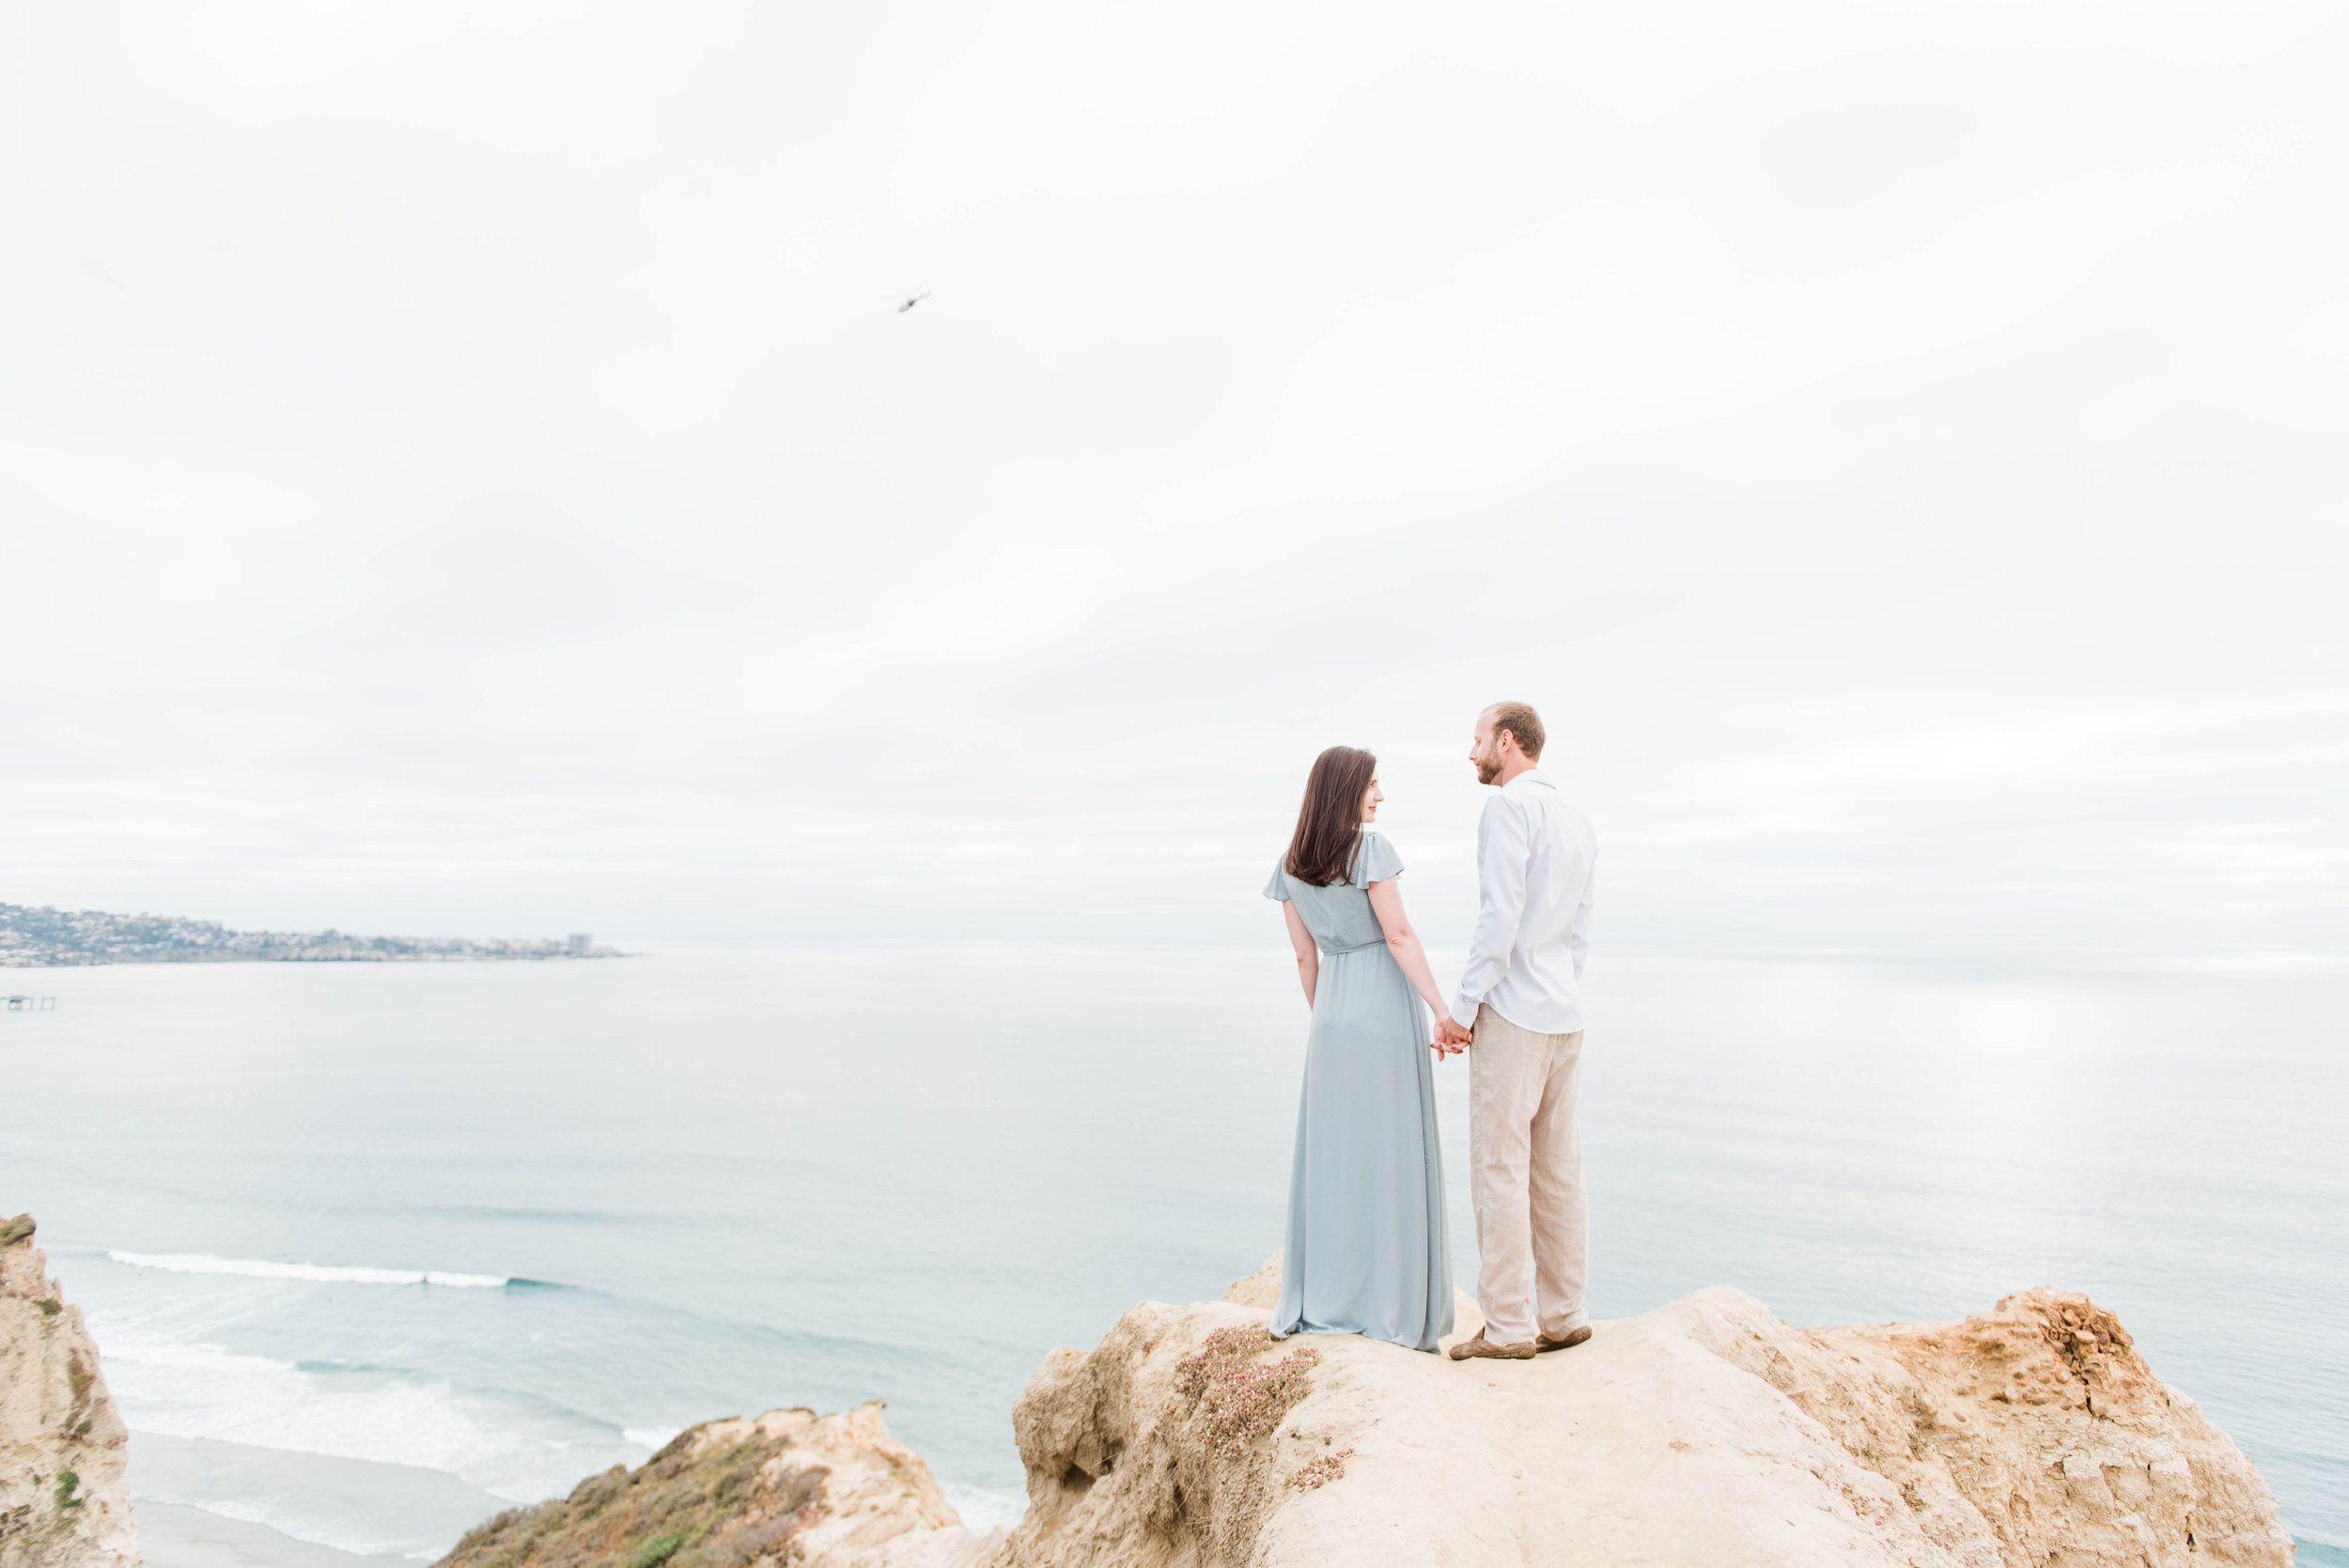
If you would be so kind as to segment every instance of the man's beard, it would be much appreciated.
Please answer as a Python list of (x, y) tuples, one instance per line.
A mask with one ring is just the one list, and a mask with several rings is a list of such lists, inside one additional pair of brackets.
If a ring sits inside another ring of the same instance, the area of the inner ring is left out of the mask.
[(1481, 758), (1476, 761), (1477, 775), (1481, 784), (1490, 785), (1500, 777), (1501, 769), (1498, 761), (1488, 761)]

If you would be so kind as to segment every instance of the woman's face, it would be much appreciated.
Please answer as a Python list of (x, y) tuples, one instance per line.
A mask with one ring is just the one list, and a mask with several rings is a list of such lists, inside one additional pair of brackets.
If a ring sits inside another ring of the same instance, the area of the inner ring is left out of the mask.
[(1361, 807), (1361, 822), (1366, 825), (1375, 822), (1378, 808), (1384, 798), (1377, 780), (1374, 777), (1366, 789)]

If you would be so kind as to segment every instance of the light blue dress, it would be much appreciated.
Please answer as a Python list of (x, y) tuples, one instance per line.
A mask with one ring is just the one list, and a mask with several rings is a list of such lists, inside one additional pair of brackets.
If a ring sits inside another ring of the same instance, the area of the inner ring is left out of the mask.
[(1291, 902), (1321, 951), (1294, 1152), (1281, 1294), (1270, 1326), (1274, 1337), (1315, 1332), (1359, 1333), (1431, 1353), (1454, 1324), (1445, 1202), (1426, 1015), (1384, 940), (1366, 889), (1402, 871), (1400, 858), (1381, 834), (1365, 830), (1347, 882), (1330, 887), (1313, 887), (1276, 868), (1265, 896)]

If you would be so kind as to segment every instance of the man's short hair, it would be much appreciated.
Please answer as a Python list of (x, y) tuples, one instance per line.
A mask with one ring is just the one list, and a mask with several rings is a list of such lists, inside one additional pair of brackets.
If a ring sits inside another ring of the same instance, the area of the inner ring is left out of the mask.
[(1530, 759), (1538, 760), (1545, 744), (1545, 734), (1540, 718), (1532, 706), (1520, 702), (1502, 702), (1492, 705), (1487, 711), (1492, 714), (1495, 734), (1506, 729), (1515, 737), (1517, 747)]

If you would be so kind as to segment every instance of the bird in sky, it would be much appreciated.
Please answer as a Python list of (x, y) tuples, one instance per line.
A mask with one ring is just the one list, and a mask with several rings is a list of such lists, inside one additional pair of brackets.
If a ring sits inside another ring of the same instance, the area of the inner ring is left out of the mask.
[(933, 291), (926, 290), (921, 293), (906, 298), (897, 308), (897, 313), (902, 314), (910, 310), (923, 300), (928, 298)]

